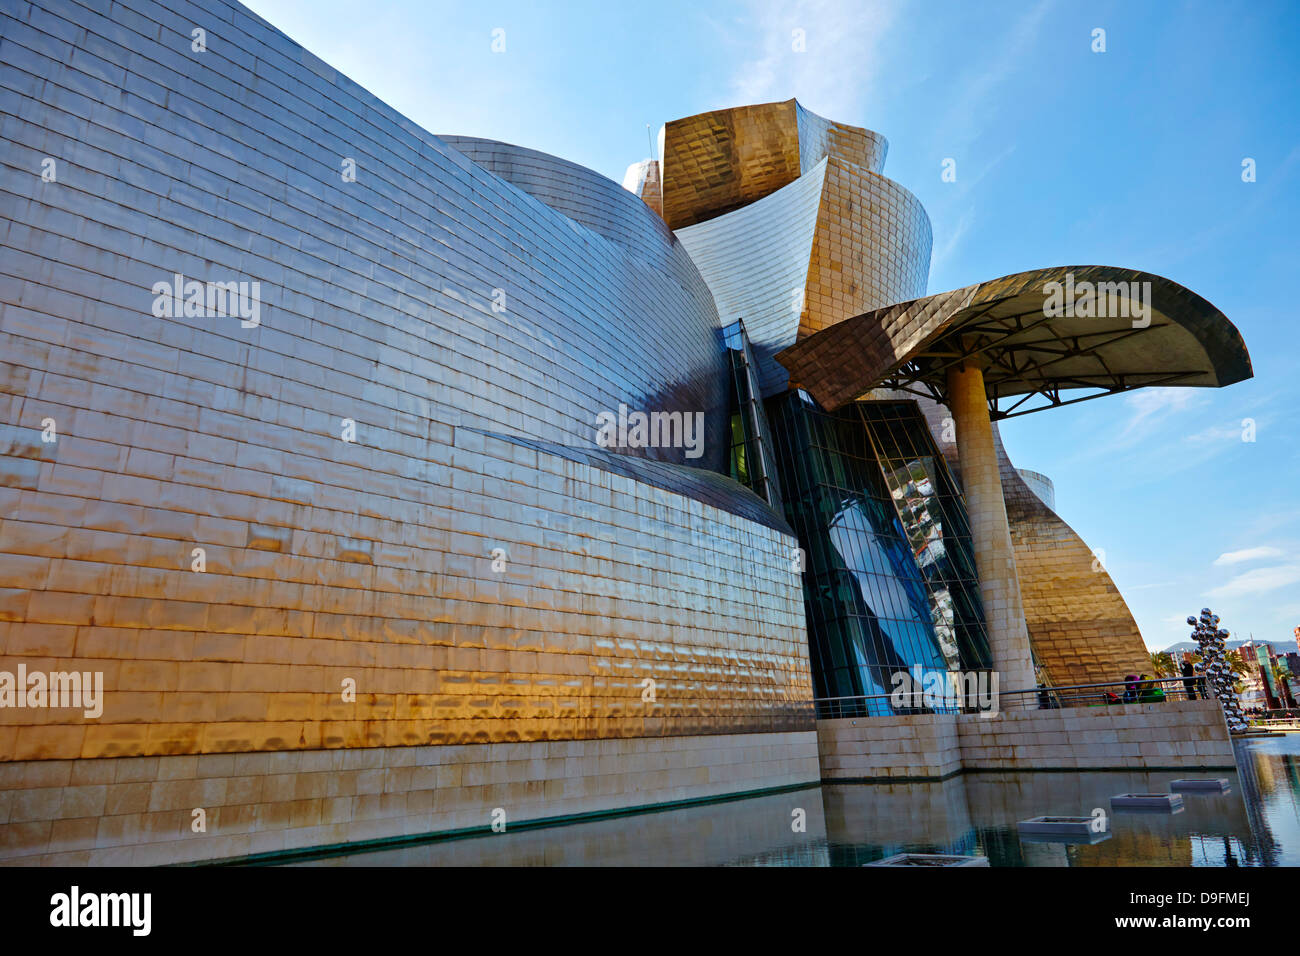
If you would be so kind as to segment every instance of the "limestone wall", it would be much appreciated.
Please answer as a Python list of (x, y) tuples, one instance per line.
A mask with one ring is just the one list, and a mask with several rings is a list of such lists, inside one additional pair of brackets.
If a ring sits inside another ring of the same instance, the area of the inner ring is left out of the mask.
[(1168, 701), (1156, 704), (1138, 704), (1046, 710), (1004, 711), (991, 719), (977, 714), (949, 715), (913, 715), (817, 721), (818, 741), (823, 781), (927, 777), (942, 778), (963, 770), (1220, 769), (1236, 767), (1232, 744), (1217, 701)]

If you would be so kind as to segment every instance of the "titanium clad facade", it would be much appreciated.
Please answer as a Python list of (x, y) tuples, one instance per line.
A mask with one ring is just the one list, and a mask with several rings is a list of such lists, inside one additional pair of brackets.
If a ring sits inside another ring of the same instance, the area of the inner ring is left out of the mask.
[(662, 183), (659, 160), (647, 159), (630, 165), (625, 174), (624, 188), (642, 200), (659, 216), (663, 217)]
[(888, 143), (879, 133), (820, 117), (794, 100), (721, 109), (667, 122), (660, 139), (663, 162), (663, 215), (672, 229), (680, 229), (716, 217), (755, 202), (811, 172), (821, 160), (830, 157), (878, 174), (882, 170)]
[(671, 232), (658, 215), (647, 215), (645, 203), (615, 182), (575, 163), (531, 149), (486, 139), (456, 136), (440, 136), (440, 140), (473, 161), (477, 165), (573, 220), (639, 257), (650, 261), (685, 287), (696, 297), (707, 291), (685, 251), (672, 238)]
[(803, 173), (794, 100), (736, 108), (722, 109), (665, 123), (663, 142), (664, 219), (675, 230), (721, 215), (757, 200), (794, 181)]
[[(764, 396), (775, 395), (790, 386), (790, 374), (773, 356), (813, 334), (859, 313), (925, 295), (932, 241), (931, 225), (922, 205), (910, 192), (879, 173), (886, 152), (885, 140), (872, 132), (827, 121), (793, 102), (719, 111), (667, 124), (665, 207), (690, 206), (689, 223), (676, 231), (710, 287), (724, 324), (743, 320), (758, 358), (759, 375)], [(772, 167), (759, 173), (742, 163), (730, 174), (705, 175), (715, 163), (734, 162), (732, 135), (742, 142), (761, 141)], [(728, 189), (750, 200), (734, 209), (733, 197)], [(799, 162), (785, 155), (797, 147)]]
[(1055, 503), (1054, 484), (1050, 478), (1038, 472), (1022, 468), (1016, 468), (1017, 473), (1027, 486), (1041, 502), (1050, 509), (1055, 510)]
[[(629, 203), (624, 215), (641, 214), (642, 243), (613, 243), (525, 195), (425, 133), (240, 9), (220, 2), (194, 7), (179, 1), (148, 19), (126, 7), (116, 24), (87, 9), (87, 48), (73, 56), (81, 7), (63, 2), (33, 7), (30, 19), (6, 18), (6, 83), (12, 105), (7, 163), (16, 171), (38, 170), (47, 154), (68, 174), (42, 192), (11, 183), (14, 256), (27, 255), (31, 270), (70, 241), (92, 248), (102, 268), (126, 258), (126, 268), (80, 269), (111, 279), (97, 294), (105, 309), (135, 317), (136, 338), (168, 343), (153, 327), (151, 284), (176, 272), (201, 281), (244, 278), (262, 281), (263, 327), (238, 333), (216, 322), (192, 332), (215, 343), (200, 355), (221, 360), (254, 342), (258, 355), (280, 355), (287, 367), (249, 369), (313, 384), (321, 367), (368, 380), (365, 408), (351, 407), (357, 422), (396, 411), (573, 444), (592, 442), (595, 412), (619, 406), (703, 411), (716, 438), (725, 401), (712, 302), (694, 270), (646, 210)], [(206, 23), (213, 41), (203, 55), (174, 39), (188, 23)], [(53, 239), (29, 235), (30, 220), (41, 215)], [(342, 179), (346, 159), (356, 160), (356, 182)], [(243, 143), (217, 130), (238, 129)]]
[(1101, 554), (1095, 551), (1049, 506), (1012, 465), (995, 429), (1007, 515), (1018, 568), (1026, 622), (1036, 660), (1052, 683), (1064, 685), (1124, 679), (1127, 675), (1151, 672), (1150, 656), (1126, 601), (1108, 574)]
[(877, 175), (882, 172), (888, 148), (887, 139), (877, 132), (836, 122), (820, 116), (805, 108), (794, 100), (800, 155), (801, 173), (812, 169), (822, 158), (829, 157), (855, 164)]
[[(3, 247), (0, 251), (1, 449), (0, 669), (104, 671), (104, 716), (57, 709), (0, 712), (0, 756), (18, 760), (752, 733), (811, 728), (811, 691), (799, 580), (788, 569), (794, 539), (762, 501), (721, 475), (701, 484), (677, 463), (723, 467), (728, 369), (711, 294), (680, 245), (651, 211), (607, 180), (529, 151), (475, 141), (472, 150), (515, 181), (514, 186), (394, 112), (235, 3), (129, 0), (106, 17), (95, 2), (4, 3), (0, 63)], [(705, 456), (691, 461), (680, 448), (638, 450), (657, 478), (570, 451), (595, 448), (595, 415), (619, 407), (703, 414)], [(185, 280), (260, 282), (260, 322), (247, 328), (235, 316), (158, 315), (154, 283)], [(194, 26), (207, 30), (207, 51), (190, 49)], [(57, 181), (41, 181), (42, 158), (55, 158)], [(57, 443), (40, 440), (45, 418), (57, 422)]]
[(848, 318), (884, 304), (908, 300), (926, 294), (932, 242), (931, 224), (922, 204), (909, 191), (886, 177), (834, 157), (828, 159), (799, 325), (799, 340)]
[(764, 396), (782, 391), (788, 386), (788, 374), (772, 356), (797, 340), (826, 165), (824, 161), (807, 174), (774, 193), (729, 214), (677, 231), (677, 235), (710, 287), (723, 325), (743, 320), (756, 356), (758, 380)]

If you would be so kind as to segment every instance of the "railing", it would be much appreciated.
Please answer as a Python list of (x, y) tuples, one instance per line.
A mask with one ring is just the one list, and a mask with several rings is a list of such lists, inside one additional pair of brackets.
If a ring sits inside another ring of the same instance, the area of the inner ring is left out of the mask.
[(962, 712), (956, 708), (921, 708), (895, 707), (889, 694), (870, 695), (815, 699), (814, 703), (816, 719), (832, 719), (887, 716), (895, 714), (951, 713)]
[[(1202, 699), (1210, 699), (1204, 675), (1186, 678), (1180, 677), (1047, 687), (999, 692), (996, 709), (1011, 711), (1073, 708)], [(927, 699), (905, 695), (883, 694), (814, 699), (815, 711), (817, 719), (832, 719), (916, 714), (971, 713), (987, 712), (993, 709), (989, 701), (972, 694), (951, 695)]]
[(1300, 727), (1300, 710), (1289, 708), (1244, 713), (1250, 726), (1269, 727)]
[(1209, 699), (1205, 676), (1157, 678), (1127, 682), (1123, 681), (1038, 688), (1000, 693), (1000, 707), (1004, 710), (1026, 710), (1102, 706), (1138, 703), (1160, 703), (1179, 700)]

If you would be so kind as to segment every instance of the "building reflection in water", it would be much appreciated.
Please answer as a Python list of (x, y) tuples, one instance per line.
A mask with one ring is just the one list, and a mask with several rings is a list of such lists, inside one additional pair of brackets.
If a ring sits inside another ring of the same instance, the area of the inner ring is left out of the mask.
[[(986, 855), (993, 866), (1300, 866), (1300, 735), (1243, 741), (1237, 744), (1239, 773), (1214, 773), (1228, 778), (1231, 791), (1221, 794), (1185, 793), (1183, 813), (1110, 812), (1110, 796), (1127, 792), (1167, 792), (1174, 778), (1198, 775), (1190, 772), (969, 773), (944, 780), (889, 784), (833, 784), (731, 801), (559, 826), (471, 837), (312, 861), (314, 865), (693, 866), (733, 865), (858, 866), (902, 851)], [(1096, 845), (1020, 841), (1015, 824), (1037, 815), (1088, 815), (1100, 807), (1108, 813), (1112, 835)], [(799, 810), (805, 825), (800, 833), (792, 825)]]
[[(820, 789), (815, 786), (781, 793), (544, 828), (525, 829), (315, 860), (308, 865), (410, 866), (652, 866), (787, 865), (828, 866), (826, 831)], [(802, 811), (802, 831), (795, 830), (796, 811)]]

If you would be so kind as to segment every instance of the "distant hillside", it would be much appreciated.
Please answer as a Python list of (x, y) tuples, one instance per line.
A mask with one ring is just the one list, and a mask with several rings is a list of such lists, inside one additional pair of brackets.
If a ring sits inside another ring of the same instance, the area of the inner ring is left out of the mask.
[[(1276, 654), (1281, 655), (1300, 652), (1296, 641), (1276, 641), (1256, 640), (1255, 644), (1267, 644), (1271, 646)], [(1174, 644), (1164, 650), (1171, 654), (1197, 650), (1198, 646), (1194, 641), (1185, 641)], [(1251, 641), (1241, 640), (1229, 640), (1224, 643), (1228, 649), (1237, 649)]]

